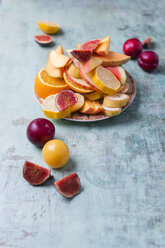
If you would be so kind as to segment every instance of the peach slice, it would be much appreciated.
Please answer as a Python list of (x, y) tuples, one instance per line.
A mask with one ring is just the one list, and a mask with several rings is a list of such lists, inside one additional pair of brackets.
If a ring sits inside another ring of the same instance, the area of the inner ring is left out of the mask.
[(94, 112), (91, 114), (96, 114), (102, 112), (103, 111), (103, 107), (101, 105), (98, 101), (93, 101), (94, 105)]
[(71, 60), (70, 58), (53, 50), (51, 50), (50, 55), (50, 60), (53, 66), (59, 68), (65, 67)]
[(121, 107), (112, 108), (104, 106), (105, 105), (102, 105), (104, 114), (108, 116), (112, 116), (110, 117), (118, 115), (121, 113), (122, 109)]
[(52, 77), (59, 78), (63, 78), (63, 68), (57, 68), (53, 66), (50, 60), (49, 58), (45, 67), (45, 69), (48, 75)]
[(82, 45), (81, 46), (81, 50), (89, 50), (87, 49), (91, 50), (95, 50), (96, 49), (98, 45), (101, 40), (99, 39), (96, 39), (88, 41)]
[(91, 59), (87, 61), (84, 65), (84, 71), (86, 75), (88, 73), (97, 67), (102, 64), (102, 60), (98, 58), (92, 57)]
[(103, 105), (110, 108), (123, 107), (125, 106), (130, 98), (127, 94), (116, 93), (115, 95), (111, 96), (106, 95), (104, 98), (103, 103)]
[(67, 69), (66, 68), (65, 73), (66, 75), (69, 80), (70, 81), (74, 84), (78, 86), (79, 87), (80, 85), (80, 87), (88, 90), (92, 90), (92, 88), (86, 83), (87, 82), (82, 79), (79, 79), (72, 76), (68, 73)]
[(84, 105), (83, 106), (80, 110), (81, 113), (88, 114), (92, 114), (94, 112), (95, 108), (94, 103), (93, 102), (86, 99), (85, 100)]
[(85, 94), (85, 96), (87, 99), (92, 101), (93, 100), (98, 100), (103, 97), (104, 94), (100, 92), (98, 92), (96, 91), (91, 93)]
[(63, 50), (62, 45), (60, 45), (54, 50), (58, 53), (64, 55), (64, 51)]
[(101, 56), (94, 54), (93, 56), (102, 60), (102, 66), (119, 66), (126, 63), (130, 60), (131, 57), (123, 54), (118, 53), (111, 51), (110, 50), (106, 56)]
[(71, 63), (68, 68), (67, 70), (69, 74), (70, 75), (76, 78), (81, 79), (82, 79), (81, 75), (78, 68), (72, 63)]
[(78, 100), (74, 92), (70, 90), (64, 90), (58, 93), (56, 99), (56, 103), (55, 101), (57, 108), (60, 110), (58, 111), (63, 111), (69, 107), (70, 107), (75, 104), (76, 104)]
[(110, 36), (108, 36), (106, 37), (100, 41), (98, 45), (95, 50), (95, 54), (96, 53), (100, 55), (107, 55), (109, 51), (110, 47)]
[(90, 50), (73, 50), (71, 53), (75, 58), (82, 62), (86, 62), (87, 61), (91, 58), (92, 54), (92, 51)]

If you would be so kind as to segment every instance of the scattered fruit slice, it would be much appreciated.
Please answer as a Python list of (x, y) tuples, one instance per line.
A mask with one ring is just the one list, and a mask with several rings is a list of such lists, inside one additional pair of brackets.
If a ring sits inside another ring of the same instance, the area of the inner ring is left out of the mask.
[(91, 58), (92, 54), (92, 51), (90, 50), (73, 50), (71, 53), (75, 58), (82, 62), (86, 62), (87, 61)]
[(39, 185), (43, 183), (49, 178), (50, 178), (50, 170), (42, 167), (33, 163), (29, 161), (26, 161), (24, 164), (23, 171), (23, 175), (24, 179), (30, 183), (30, 184), (35, 185)]
[(100, 92), (98, 92), (96, 91), (91, 93), (85, 94), (85, 96), (87, 99), (92, 101), (93, 100), (98, 100), (102, 97), (103, 97), (104, 94)]
[(102, 60), (102, 66), (119, 66), (126, 63), (130, 60), (131, 57), (123, 54), (118, 53), (111, 51), (110, 50), (106, 56), (101, 56), (94, 54), (93, 56), (98, 58)]
[(126, 72), (122, 66), (117, 66), (115, 67), (106, 67), (106, 69), (112, 72), (120, 82), (123, 86), (126, 82), (127, 78)]
[(81, 50), (81, 45), (83, 44), (77, 43), (77, 46), (78, 50)]
[(80, 46), (81, 50), (92, 50), (92, 51), (96, 49), (98, 45), (101, 40), (99, 39), (96, 39), (88, 41)]
[(68, 68), (67, 70), (69, 74), (70, 75), (76, 78), (81, 79), (82, 79), (81, 75), (78, 68), (72, 63), (71, 63)]
[(55, 186), (57, 191), (62, 195), (68, 198), (70, 198), (74, 196), (80, 192), (80, 186), (81, 188), (80, 180), (77, 174), (76, 173), (73, 173), (69, 174), (69, 175), (54, 183)]
[(81, 113), (86, 114), (92, 114), (94, 112), (95, 108), (94, 103), (93, 102), (86, 99), (85, 100), (84, 105), (83, 106), (80, 110)]
[(64, 79), (66, 83), (69, 87), (70, 88), (75, 91), (81, 93), (90, 93), (94, 91), (92, 90), (88, 90), (82, 87), (76, 85), (68, 79), (68, 78), (65, 72), (64, 71), (63, 77), (64, 75)]
[(101, 105), (98, 101), (93, 101), (94, 107), (94, 112), (91, 114), (96, 114), (102, 112), (103, 111), (103, 107)]
[(58, 53), (64, 55), (64, 51), (63, 50), (62, 45), (60, 45), (54, 50)]
[(53, 66), (57, 68), (61, 68), (64, 67), (69, 63), (71, 59), (68, 57), (53, 50), (51, 50), (50, 55), (50, 60)]
[(46, 68), (42, 68), (37, 74), (36, 79), (35, 77), (34, 89), (35, 93), (40, 97), (44, 99), (48, 96), (54, 94), (59, 93), (61, 91), (69, 88), (67, 84), (65, 82), (63, 78), (56, 78), (49, 76), (45, 69)]
[(116, 93), (115, 95), (111, 96), (106, 95), (104, 98), (103, 103), (103, 105), (110, 108), (123, 107), (125, 106), (130, 98), (127, 94)]
[(34, 36), (34, 40), (41, 45), (47, 45), (51, 43), (52, 41), (52, 37), (49, 35), (45, 35), (47, 34), (43, 35), (45, 34), (41, 35), (36, 35)]
[(93, 90), (92, 89), (87, 83), (87, 82), (82, 79), (79, 79), (72, 76), (68, 73), (67, 69), (66, 68), (65, 73), (66, 75), (69, 80), (70, 81), (74, 84), (78, 86), (79, 87), (89, 90)]
[(101, 91), (109, 95), (111, 95), (115, 94), (120, 87), (120, 83), (118, 79), (113, 75), (113, 73), (101, 66), (100, 66), (98, 67), (97, 67), (93, 74), (92, 78), (94, 82)]
[(59, 30), (60, 26), (57, 24), (51, 21), (38, 21), (38, 25), (41, 31), (42, 31), (47, 34), (53, 34), (57, 32)]
[(142, 42), (143, 48), (148, 49), (151, 45), (151, 43), (152, 37), (148, 37), (147, 39)]
[(111, 108), (107, 107), (103, 105), (102, 104), (104, 114), (108, 116), (115, 116), (120, 114), (122, 110), (122, 108), (121, 107)]
[(78, 100), (74, 92), (70, 90), (65, 90), (61, 91), (61, 92), (57, 94), (56, 99), (56, 103), (55, 101), (57, 108), (60, 110), (58, 111), (63, 111), (69, 107), (70, 107), (75, 104), (76, 104)]
[(97, 67), (102, 64), (102, 60), (98, 58), (92, 57), (91, 59), (87, 61), (84, 65), (84, 71), (86, 75), (88, 73)]
[(99, 44), (98, 45), (95, 50), (95, 54), (96, 53), (99, 55), (103, 55), (103, 56), (108, 54), (110, 47), (110, 36), (105, 37), (104, 39), (100, 40)]

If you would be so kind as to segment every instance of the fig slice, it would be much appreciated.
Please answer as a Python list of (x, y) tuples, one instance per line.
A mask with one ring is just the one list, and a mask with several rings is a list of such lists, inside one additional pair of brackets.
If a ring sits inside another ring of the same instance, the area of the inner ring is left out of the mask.
[(92, 51), (96, 49), (98, 45), (101, 40), (99, 39), (93, 39), (95, 40), (91, 40), (86, 42), (82, 45), (81, 46), (81, 50), (92, 50)]
[(69, 175), (54, 183), (55, 186), (57, 191), (62, 195), (68, 198), (70, 198), (79, 193), (80, 191), (81, 183), (80, 185), (80, 180), (77, 174), (76, 173), (73, 173), (69, 174)]
[(75, 104), (76, 104), (78, 100), (76, 94), (71, 90), (64, 90), (60, 92), (59, 92), (56, 98), (55, 103), (57, 107), (60, 110), (58, 111), (63, 111), (69, 107), (70, 107)]
[(46, 34), (41, 34), (43, 35), (36, 35), (35, 34), (34, 39), (38, 44), (43, 45), (47, 45), (51, 43), (53, 39), (52, 38), (51, 36)]
[(50, 170), (42, 167), (29, 161), (26, 161), (24, 164), (23, 171), (23, 175), (24, 179), (30, 183), (30, 184), (35, 185), (39, 185), (43, 183), (48, 179), (50, 178)]
[(93, 52), (91, 52), (93, 51), (89, 49), (87, 50), (73, 50), (71, 53), (75, 58), (82, 62), (87, 62), (91, 57)]

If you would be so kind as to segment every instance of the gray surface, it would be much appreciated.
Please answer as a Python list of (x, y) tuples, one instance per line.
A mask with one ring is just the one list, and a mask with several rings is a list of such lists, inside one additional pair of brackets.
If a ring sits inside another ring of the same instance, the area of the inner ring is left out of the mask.
[[(109, 247), (118, 248), (165, 248), (165, 243), (165, 170), (164, 155), (165, 145), (164, 141), (165, 107), (165, 69), (165, 31), (164, 27), (165, 1), (126, 1), (120, 0), (108, 1), (77, 1), (69, 0), (51, 1), (41, 0), (33, 1), (5, 0), (0, 3), (0, 99), (1, 119), (0, 123), (1, 137), (0, 190), (0, 248), (43, 248), (69, 248), (73, 247), (84, 248), (105, 248)], [(42, 48), (32, 40), (34, 35), (40, 32), (35, 21), (40, 19), (48, 19), (53, 20), (60, 24), (63, 31), (53, 37), (56, 46), (61, 43), (66, 48), (75, 47), (77, 42), (84, 42), (89, 39), (104, 37), (110, 33), (112, 39), (111, 46), (112, 50), (121, 52), (123, 42), (130, 37), (137, 36), (142, 40), (151, 35), (155, 43), (155, 51), (160, 55), (160, 65), (158, 70), (153, 73), (146, 73), (137, 66), (136, 61), (131, 61), (125, 67), (133, 76), (137, 84), (137, 96), (133, 105), (118, 117), (94, 124), (80, 124), (62, 120), (54, 122), (56, 127), (56, 137), (65, 141), (70, 148), (71, 158), (67, 166), (60, 170), (52, 172), (57, 180), (75, 170), (80, 177), (82, 184), (82, 193), (71, 200), (66, 200), (57, 193), (51, 181), (40, 187), (34, 187), (28, 184), (22, 177), (22, 168), (24, 161), (28, 159), (39, 164), (46, 166), (42, 159), (41, 150), (34, 147), (26, 140), (26, 127), (30, 120), (43, 116), (39, 105), (36, 101), (33, 94), (33, 83), (37, 71), (45, 65), (50, 48)]]

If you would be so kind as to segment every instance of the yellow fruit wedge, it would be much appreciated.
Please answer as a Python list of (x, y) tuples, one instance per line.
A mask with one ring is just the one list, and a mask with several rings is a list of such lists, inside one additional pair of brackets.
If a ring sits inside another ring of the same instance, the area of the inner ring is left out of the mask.
[(59, 30), (60, 26), (57, 24), (51, 21), (38, 21), (38, 25), (41, 31), (42, 31), (47, 34), (53, 34), (57, 32)]
[(127, 103), (130, 98), (127, 94), (123, 94), (117, 93), (116, 94), (112, 96), (108, 96), (108, 95), (104, 97), (103, 104), (104, 106), (112, 108), (120, 107), (124, 107)]
[(104, 114), (108, 116), (115, 116), (120, 114), (122, 109), (123, 108), (118, 107), (114, 108), (110, 108), (103, 105), (102, 104)]
[(92, 101), (93, 100), (98, 100), (103, 97), (104, 94), (100, 92), (94, 92), (86, 94), (85, 95), (85, 96), (87, 99)]
[(100, 67), (97, 67), (92, 76), (93, 81), (101, 91), (109, 95), (114, 95), (120, 87), (120, 85), (121, 85), (119, 81), (114, 75), (111, 71), (109, 71), (103, 67), (102, 66), (98, 66)]
[(81, 75), (78, 68), (72, 63), (71, 63), (68, 68), (67, 70), (69, 74), (73, 77), (78, 79), (82, 79)]
[(52, 77), (59, 78), (63, 78), (63, 68), (57, 68), (53, 66), (50, 60), (49, 58), (46, 64), (45, 69), (48, 75)]
[(75, 93), (77, 97), (78, 100), (77, 103), (69, 107), (63, 111), (59, 111), (55, 104), (56, 100), (57, 94), (48, 96), (43, 102), (41, 106), (43, 112), (47, 118), (55, 119), (59, 119), (64, 118), (68, 116), (73, 112), (75, 112), (82, 108), (82, 107), (84, 103), (84, 97), (81, 95), (77, 93)]

